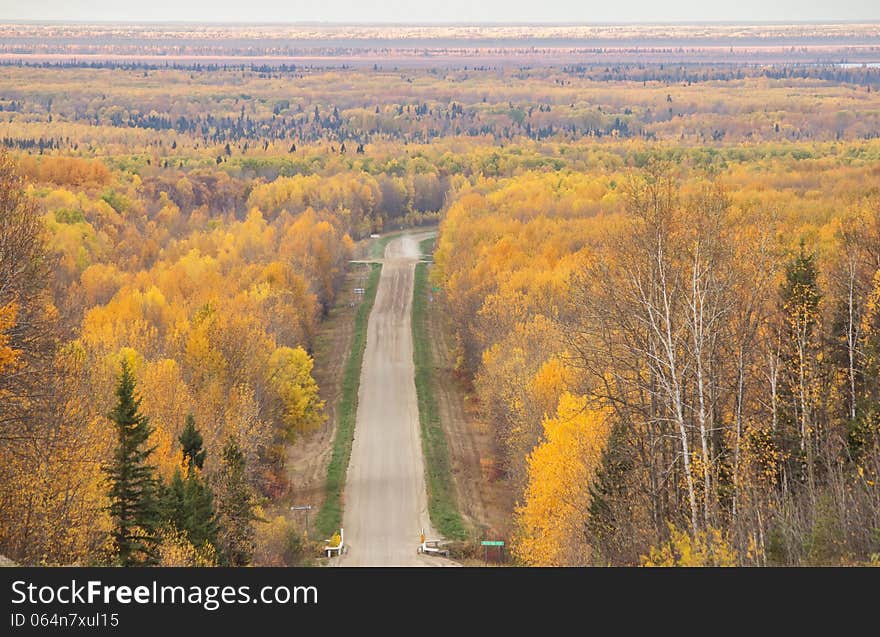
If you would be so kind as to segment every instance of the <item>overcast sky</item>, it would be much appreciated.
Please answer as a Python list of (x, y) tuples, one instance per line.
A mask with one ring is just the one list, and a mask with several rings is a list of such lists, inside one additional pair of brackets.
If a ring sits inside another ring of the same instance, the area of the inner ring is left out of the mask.
[(344, 23), (359, 22), (406, 23), (459, 22), (574, 22), (578, 23), (732, 21), (837, 21), (880, 20), (880, 0), (625, 0), (617, 2), (606, 0), (388, 0), (0, 0), (0, 20), (163, 21), (232, 22), (293, 22), (314, 21)]

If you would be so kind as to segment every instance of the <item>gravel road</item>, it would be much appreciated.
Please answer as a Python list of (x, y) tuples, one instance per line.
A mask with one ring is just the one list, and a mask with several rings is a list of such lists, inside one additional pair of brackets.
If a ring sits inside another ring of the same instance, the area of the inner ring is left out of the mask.
[(425, 529), (429, 539), (439, 539), (429, 523), (414, 374), (411, 321), (414, 269), (419, 257), (418, 241), (429, 235), (412, 235), (397, 237), (386, 245), (384, 263), (373, 308), (368, 323), (367, 340), (361, 376), (354, 441), (345, 487), (343, 524), (348, 552), (338, 563), (342, 566), (411, 566), (440, 565), (448, 561), (416, 554), (420, 529)]

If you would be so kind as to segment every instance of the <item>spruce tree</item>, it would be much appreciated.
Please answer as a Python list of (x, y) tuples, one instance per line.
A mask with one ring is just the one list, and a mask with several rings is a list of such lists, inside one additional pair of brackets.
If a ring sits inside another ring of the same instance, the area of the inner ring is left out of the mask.
[(222, 466), (219, 478), (218, 491), (219, 544), (223, 561), (228, 566), (244, 566), (250, 563), (254, 549), (254, 531), (252, 523), (256, 518), (254, 514), (254, 496), (246, 478), (246, 460), (236, 440), (230, 436), (223, 450)]
[(206, 451), (202, 449), (203, 438), (196, 427), (193, 415), (188, 415), (184, 429), (179, 439), (182, 447), (184, 462), (184, 470), (176, 469), (169, 485), (163, 488), (161, 497), (162, 509), (165, 520), (187, 535), (189, 542), (198, 549), (206, 544), (217, 545), (217, 521), (214, 506), (214, 497), (210, 488), (205, 482), (200, 472), (206, 456)]
[(633, 470), (633, 464), (627, 444), (625, 427), (620, 422), (612, 426), (607, 444), (602, 452), (601, 463), (596, 473), (595, 480), (589, 487), (590, 497), (589, 511), (584, 530), (591, 547), (595, 564), (622, 563), (631, 557), (629, 538), (633, 536), (625, 526), (629, 517), (625, 513), (628, 499), (627, 486), (628, 474)]
[(154, 449), (147, 444), (152, 431), (148, 418), (139, 412), (140, 399), (135, 396), (135, 380), (127, 361), (123, 361), (118, 385), (116, 390), (117, 404), (108, 417), (114, 426), (117, 440), (112, 462), (104, 467), (110, 482), (109, 496), (110, 500), (109, 510), (114, 522), (112, 537), (116, 554), (115, 559), (121, 566), (147, 565), (156, 563), (158, 542), (157, 529), (160, 519), (158, 507), (156, 469), (148, 461)]
[(218, 528), (213, 493), (202, 477), (194, 472), (189, 475), (184, 483), (184, 509), (186, 513), (184, 528), (192, 544), (197, 547), (203, 547), (206, 543), (216, 546)]
[(185, 463), (192, 472), (194, 466), (202, 470), (207, 452), (202, 448), (203, 442), (203, 438), (195, 425), (195, 420), (192, 414), (187, 414), (184, 428), (178, 440), (181, 445)]
[(160, 487), (160, 503), (162, 514), (164, 521), (171, 524), (180, 531), (184, 531), (185, 509), (185, 488), (183, 476), (181, 469), (177, 467), (169, 483)]

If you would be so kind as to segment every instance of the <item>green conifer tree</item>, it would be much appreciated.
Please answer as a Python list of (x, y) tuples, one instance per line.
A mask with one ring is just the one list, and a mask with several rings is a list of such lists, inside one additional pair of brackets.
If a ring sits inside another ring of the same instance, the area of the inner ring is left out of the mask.
[(213, 492), (202, 477), (201, 472), (207, 452), (202, 448), (203, 438), (195, 425), (195, 421), (192, 415), (188, 415), (184, 429), (179, 439), (182, 447), (185, 468), (176, 470), (169, 484), (162, 489), (162, 510), (166, 522), (173, 524), (179, 531), (183, 531), (192, 545), (200, 549), (206, 544), (217, 545), (217, 520), (214, 504)]
[(127, 361), (123, 361), (116, 393), (118, 403), (108, 417), (115, 427), (117, 442), (112, 461), (104, 467), (110, 482), (109, 496), (110, 500), (109, 510), (114, 522), (112, 536), (115, 552), (115, 561), (122, 566), (147, 565), (157, 563), (157, 529), (160, 519), (157, 495), (158, 486), (155, 467), (149, 464), (149, 458), (154, 449), (147, 444), (152, 431), (148, 418), (139, 412), (140, 399), (135, 396), (135, 379)]
[(207, 452), (203, 448), (203, 438), (195, 425), (195, 420), (193, 414), (187, 414), (184, 428), (179, 438), (183, 453), (184, 461), (191, 471), (194, 466), (202, 470)]
[(246, 477), (246, 460), (236, 440), (230, 436), (223, 450), (222, 463), (218, 486), (218, 507), (219, 529), (218, 537), (223, 561), (228, 566), (244, 566), (250, 563), (254, 549), (254, 531), (252, 523), (256, 518), (253, 510), (254, 504), (254, 496)]

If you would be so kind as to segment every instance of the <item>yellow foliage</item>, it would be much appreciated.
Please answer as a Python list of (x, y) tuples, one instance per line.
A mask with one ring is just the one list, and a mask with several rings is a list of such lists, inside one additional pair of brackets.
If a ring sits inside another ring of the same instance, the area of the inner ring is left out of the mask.
[(528, 482), (523, 505), (516, 510), (517, 534), (513, 549), (518, 559), (529, 565), (557, 566), (587, 564), (590, 558), (590, 548), (585, 539), (583, 529), (589, 514), (590, 488), (600, 463), (610, 430), (608, 408), (592, 408), (586, 398), (565, 392), (560, 399), (556, 416), (544, 420), (544, 441), (536, 447), (528, 457)]
[[(624, 180), (652, 155), (668, 155), (688, 176), (680, 187), (683, 202), (700, 187), (702, 169), (716, 171), (729, 188), (737, 244), (755, 246), (771, 209), (779, 228), (768, 253), (806, 239), (819, 253), (829, 314), (835, 301), (834, 269), (825, 267), (840, 254), (838, 237), (849, 225), (842, 212), (877, 181), (880, 140), (866, 139), (878, 129), (880, 92), (865, 89), (866, 71), (845, 70), (856, 82), (821, 81), (816, 76), (775, 78), (745, 72), (738, 80), (642, 82), (642, 71), (619, 70), (620, 80), (598, 81), (595, 71), (565, 75), (544, 68), (408, 74), (333, 71), (298, 74), (296, 96), (273, 74), (210, 71), (153, 69), (150, 82), (131, 70), (7, 68), (0, 79), (1, 95), (16, 96), (2, 123), (7, 140), (41, 140), (40, 154), (15, 150), (55, 258), (53, 289), (66, 316), (83, 318), (64, 349), (77, 362), (59, 414), (26, 422), (32, 448), (48, 440), (47, 459), (17, 446), (0, 458), (0, 540), (30, 538), (37, 559), (90, 559), (98, 552), (93, 530), (103, 528), (102, 495), (94, 450), (106, 451), (106, 428), (98, 426), (111, 401), (120, 355), (133, 359), (143, 410), (154, 423), (155, 460), (164, 476), (179, 463), (176, 439), (186, 412), (195, 414), (212, 464), (228, 434), (242, 439), (252, 471), (264, 470), (282, 455), (285, 434), (317, 428), (325, 420), (309, 356), (320, 319), (332, 309), (354, 246), (351, 237), (443, 216), (432, 277), (442, 290), (434, 298), (452, 320), (459, 367), (474, 383), (482, 416), (502, 445), (503, 486), (527, 497), (518, 513), (524, 562), (583, 563), (589, 550), (581, 533), (589, 487), (607, 431), (608, 414), (565, 392), (592, 386), (580, 375), (590, 364), (566, 366), (573, 315), (589, 328), (591, 308), (571, 307), (583, 262), (619, 271), (622, 242), (603, 255), (597, 250), (611, 238), (626, 239)], [(733, 485), (740, 521), (766, 511), (753, 508), (779, 485), (781, 464), (790, 460), (767, 433), (764, 344), (755, 342), (761, 356), (748, 360), (743, 420), (726, 397), (733, 393), (727, 332), (719, 336), (711, 427), (723, 448), (737, 451), (734, 484), (713, 484), (714, 492)], [(668, 474), (672, 491), (679, 473), (652, 461), (675, 463), (665, 430), (642, 427), (636, 418), (627, 434), (652, 457), (632, 472), (633, 527), (651, 516), (647, 498), (666, 502), (653, 478)], [(30, 359), (9, 332), (33, 310), (26, 295), (0, 298), (0, 379)], [(220, 129), (247, 120), (250, 143), (232, 141), (228, 152), (191, 122), (209, 116)], [(880, 279), (858, 324), (864, 338), (874, 338), (880, 326)], [(691, 470), (727, 482), (726, 467), (697, 452)], [(369, 146), (342, 155), (330, 140), (348, 130)], [(280, 516), (262, 527), (266, 546), (281, 546), (286, 524)], [(168, 561), (193, 562), (192, 550), (170, 537)], [(757, 265), (736, 269), (740, 296), (748, 294)], [(873, 382), (880, 352), (858, 347), (871, 369), (859, 377)], [(717, 319), (743, 333), (751, 320), (736, 311)], [(175, 123), (173, 128), (130, 125), (146, 114)], [(609, 392), (623, 375), (596, 362), (593, 377), (607, 373)], [(751, 309), (761, 322), (777, 308), (760, 298)], [(877, 472), (859, 463), (859, 478), (871, 487)], [(688, 548), (689, 561), (701, 552), (699, 537)], [(840, 388), (828, 390), (829, 404), (839, 403)], [(697, 478), (697, 496), (713, 492), (701, 480)], [(736, 251), (746, 265), (758, 252)], [(864, 209), (865, 223), (879, 217), (874, 208)], [(623, 308), (620, 320), (640, 320)]]
[[(262, 566), (294, 566), (302, 545), (303, 541), (299, 530), (289, 518), (283, 515), (278, 515), (255, 525), (255, 543), (254, 562)], [(266, 518), (259, 506), (255, 511), (256, 516), (261, 519)]]
[(10, 341), (9, 331), (15, 326), (18, 309), (17, 303), (12, 302), (0, 307), (0, 372), (14, 364), (18, 358), (20, 353), (9, 345)]
[(184, 533), (171, 526), (163, 529), (160, 533), (159, 560), (159, 566), (180, 567), (204, 567), (217, 566), (217, 554), (213, 546), (207, 543), (202, 547), (196, 547), (191, 544)]
[(25, 448), (13, 455), (2, 448), (2, 479), (0, 483), (0, 542), (12, 549), (27, 563), (42, 564), (82, 564), (101, 559), (111, 525), (107, 511), (106, 485), (100, 463), (108, 454), (105, 421), (81, 422), (75, 405), (69, 404), (63, 411), (64, 419), (71, 422), (60, 422), (41, 440), (39, 448)]
[(149, 445), (155, 449), (149, 461), (156, 467), (159, 477), (164, 481), (169, 481), (177, 468), (181, 467), (183, 463), (182, 453), (178, 448), (176, 437), (161, 425), (156, 425), (151, 421), (153, 431), (149, 439)]
[(542, 405), (551, 405), (558, 402), (560, 396), (567, 388), (570, 381), (571, 373), (558, 357), (552, 357), (544, 363), (532, 379), (531, 390), (538, 403)]
[(58, 184), (72, 184), (76, 185), (93, 184), (103, 184), (110, 180), (110, 172), (102, 161), (72, 157), (40, 155), (40, 157), (26, 156), (20, 162), (22, 171), (35, 181), (43, 181)]
[(699, 532), (695, 538), (670, 524), (669, 528), (670, 536), (668, 542), (658, 547), (651, 547), (648, 555), (641, 558), (642, 566), (658, 566), (699, 567), (707, 566), (724, 567), (736, 566), (738, 562), (738, 557), (735, 550), (731, 547), (722, 530), (712, 527)]
[(275, 350), (269, 360), (269, 380), (282, 400), (282, 420), (290, 434), (312, 430), (318, 427), (326, 421), (326, 417), (323, 413), (324, 403), (319, 396), (318, 387), (311, 374), (313, 361), (303, 348), (282, 347)]
[(482, 365), (475, 383), (486, 418), (495, 424), (497, 437), (504, 443), (504, 450), (508, 457), (508, 473), (518, 485), (525, 480), (525, 457), (540, 438), (542, 419), (555, 411), (561, 395), (565, 388), (567, 371), (557, 358), (547, 358), (557, 351), (558, 330), (552, 321), (539, 314), (530, 321), (515, 324), (510, 332), (483, 352)]
[(138, 385), (141, 396), (144, 413), (149, 414), (153, 425), (166, 431), (170, 438), (176, 439), (182, 430), (186, 414), (193, 411), (194, 401), (179, 364), (176, 360), (168, 358), (145, 362), (142, 373), (138, 377)]
[(83, 293), (83, 302), (89, 307), (106, 304), (121, 287), (124, 277), (113, 264), (92, 264), (81, 274), (80, 281)]

